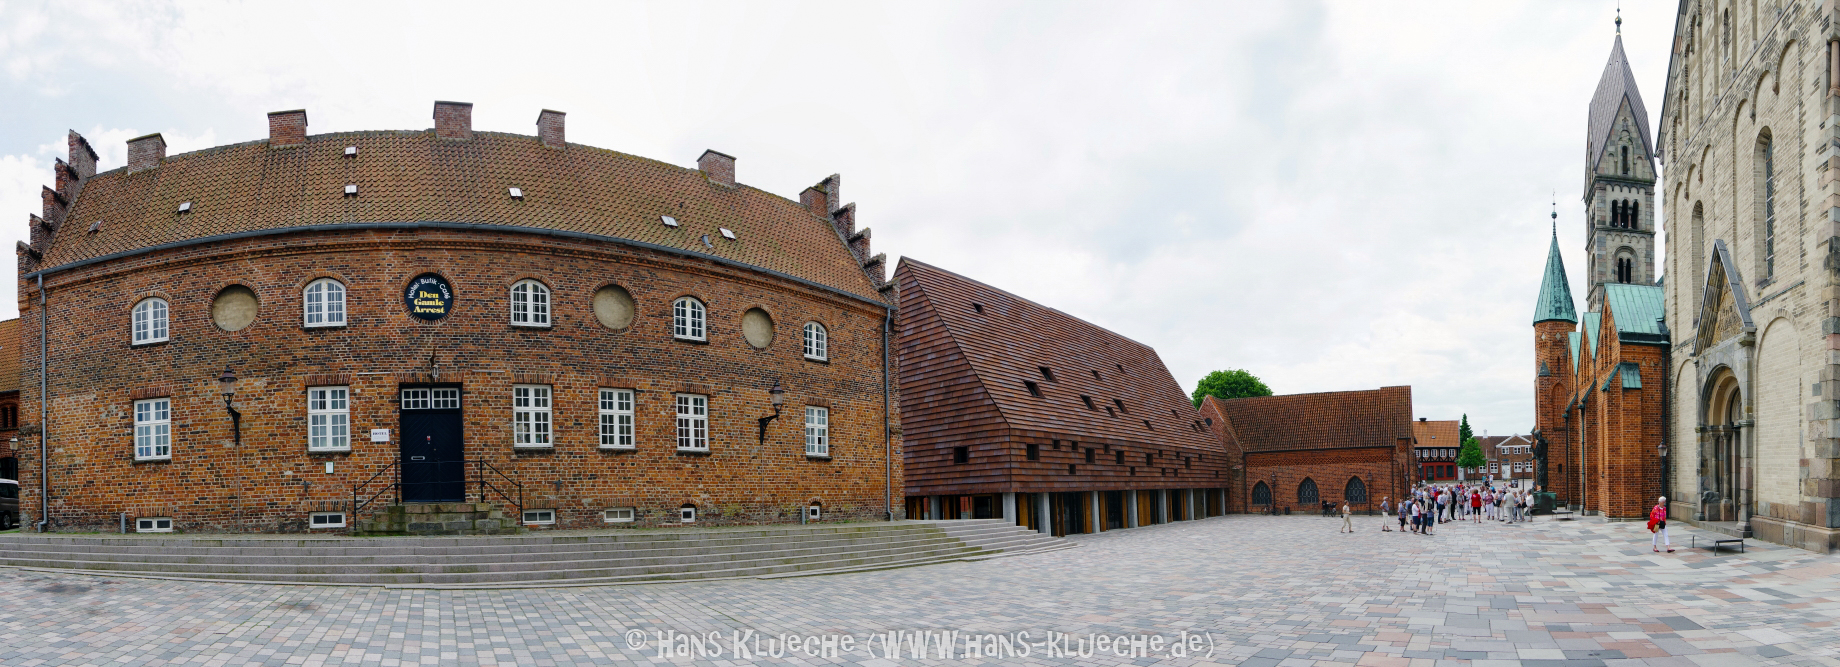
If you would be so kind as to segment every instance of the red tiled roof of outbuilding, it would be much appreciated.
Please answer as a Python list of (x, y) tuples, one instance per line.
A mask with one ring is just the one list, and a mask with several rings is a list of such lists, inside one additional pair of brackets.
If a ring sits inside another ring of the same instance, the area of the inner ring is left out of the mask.
[[(1217, 437), (1200, 423), (1203, 419), (1152, 348), (1077, 318), (966, 277), (905, 257), (896, 273), (906, 276), (902, 290), (917, 289), (921, 294), (902, 294), (903, 301), (924, 296), (969, 364), (976, 380), (1009, 427), (1216, 452), (1223, 448)], [(903, 422), (915, 421), (908, 413), (925, 408), (927, 397), (903, 394)], [(922, 359), (902, 359), (904, 384)], [(1025, 382), (1034, 382), (1042, 396), (1032, 396)], [(1088, 408), (1081, 396), (1091, 397), (1094, 407)]]
[[(98, 174), (86, 181), (38, 266), (48, 268), (154, 246), (230, 234), (316, 225), (437, 222), (499, 225), (591, 234), (669, 247), (767, 269), (872, 300), (884, 300), (830, 220), (789, 199), (746, 186), (717, 183), (699, 171), (613, 151), (574, 144), (562, 149), (544, 147), (538, 137), (475, 131), (470, 140), (439, 139), (432, 130), (351, 132), (314, 135), (296, 146), (270, 146), (266, 140), (229, 145), (168, 157), (155, 168), (130, 172), (125, 168)], [(659, 216), (673, 216), (680, 226), (665, 226)], [(346, 185), (356, 185), (357, 196), (345, 196)], [(512, 186), (522, 189), (522, 199), (509, 196)], [(181, 202), (191, 202), (190, 212), (178, 213)], [(734, 241), (723, 237), (722, 228), (736, 232)], [(356, 156), (345, 157), (347, 146), (357, 146)]]
[(1427, 420), (1415, 420), (1412, 424), (1417, 447), (1457, 447), (1461, 446), (1460, 437), (1460, 422), (1456, 420)]
[(1219, 402), (1238, 441), (1246, 452), (1378, 447), (1395, 447), (1398, 438), (1413, 438), (1410, 386), (1396, 386), (1370, 390), (1314, 393), (1232, 399)]

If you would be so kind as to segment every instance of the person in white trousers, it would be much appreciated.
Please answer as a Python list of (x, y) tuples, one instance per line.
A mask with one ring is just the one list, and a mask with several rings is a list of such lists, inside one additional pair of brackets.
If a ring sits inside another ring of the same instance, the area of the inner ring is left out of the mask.
[(1654, 552), (1661, 552), (1663, 545), (1670, 554), (1674, 552), (1667, 530), (1666, 520), (1668, 512), (1665, 495), (1658, 499), (1657, 505), (1651, 511), (1649, 522), (1649, 527), (1653, 534), (1651, 545)]

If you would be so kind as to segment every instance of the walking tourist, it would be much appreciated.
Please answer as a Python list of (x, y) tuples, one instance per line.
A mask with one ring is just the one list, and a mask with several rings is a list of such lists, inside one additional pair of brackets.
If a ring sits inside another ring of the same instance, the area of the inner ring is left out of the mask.
[(1668, 512), (1666, 504), (1666, 496), (1658, 498), (1657, 504), (1651, 511), (1648, 526), (1652, 533), (1651, 545), (1654, 552), (1660, 552), (1662, 547), (1666, 546), (1667, 553), (1674, 553), (1667, 530), (1666, 520)]
[(1434, 518), (1438, 521), (1448, 521), (1449, 504), (1450, 496), (1448, 490), (1440, 488), (1437, 493), (1437, 512)]
[(1523, 495), (1523, 516), (1525, 521), (1532, 521), (1535, 498), (1534, 493), (1530, 492)]
[(1397, 504), (1398, 520), (1401, 534), (1407, 532), (1407, 527), (1408, 513), (1410, 501), (1410, 497), (1402, 497), (1401, 501)]
[(1388, 497), (1384, 496), (1379, 506), (1379, 512), (1382, 517), (1382, 532), (1391, 532), (1390, 524), (1392, 512)]
[(1481, 494), (1480, 487), (1470, 489), (1470, 496), (1469, 500), (1471, 517), (1477, 522), (1481, 522)]
[(1350, 505), (1345, 501), (1341, 508), (1341, 513), (1343, 520), (1342, 532), (1353, 533), (1354, 531), (1351, 518), (1352, 512)]

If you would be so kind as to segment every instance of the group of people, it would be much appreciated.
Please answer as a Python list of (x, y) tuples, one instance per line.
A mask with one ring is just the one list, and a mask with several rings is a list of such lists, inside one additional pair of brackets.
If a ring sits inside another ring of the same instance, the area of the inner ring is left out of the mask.
[[(1466, 520), (1491, 520), (1513, 523), (1531, 521), (1535, 495), (1533, 491), (1513, 487), (1498, 489), (1492, 484), (1468, 484), (1438, 485), (1420, 484), (1411, 494), (1395, 503), (1389, 498), (1383, 497), (1379, 508), (1382, 515), (1388, 517), (1382, 524), (1383, 532), (1391, 532), (1390, 520), (1396, 517), (1399, 523), (1399, 532), (1432, 535), (1437, 524)], [(1353, 532), (1350, 506), (1344, 502), (1342, 509), (1344, 517), (1343, 532)]]

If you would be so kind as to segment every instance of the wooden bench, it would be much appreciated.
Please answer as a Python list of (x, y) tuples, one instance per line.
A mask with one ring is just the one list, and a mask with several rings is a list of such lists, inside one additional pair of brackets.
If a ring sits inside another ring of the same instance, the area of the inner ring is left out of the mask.
[[(1736, 544), (1742, 554), (1745, 552), (1745, 541), (1741, 538), (1724, 538), (1720, 539), (1711, 539), (1709, 549), (1716, 553), (1728, 545)], [(1690, 536), (1690, 548), (1696, 548), (1697, 535)]]
[(1554, 520), (1571, 520), (1575, 518), (1574, 512), (1568, 509), (1562, 508), (1552, 510), (1551, 515)]

